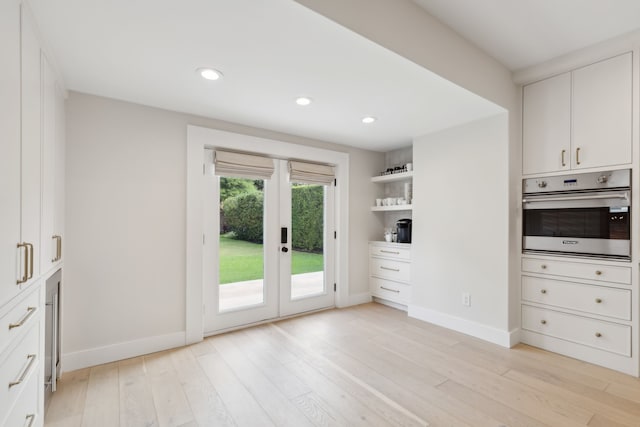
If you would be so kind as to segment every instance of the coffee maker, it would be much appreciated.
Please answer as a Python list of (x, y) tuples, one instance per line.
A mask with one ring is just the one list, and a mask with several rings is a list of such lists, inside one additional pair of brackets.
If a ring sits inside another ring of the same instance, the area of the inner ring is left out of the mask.
[(401, 219), (396, 222), (397, 234), (397, 243), (411, 243), (412, 227), (412, 219), (408, 219), (404, 218), (406, 219)]

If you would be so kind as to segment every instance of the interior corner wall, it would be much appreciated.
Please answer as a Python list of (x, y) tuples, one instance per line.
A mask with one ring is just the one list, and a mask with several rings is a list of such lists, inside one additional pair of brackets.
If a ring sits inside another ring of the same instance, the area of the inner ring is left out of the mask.
[(62, 293), (64, 311), (62, 315), (64, 371), (70, 370), (184, 344), (185, 319), (186, 169), (186, 128), (190, 124), (350, 153), (349, 284), (349, 293), (357, 303), (363, 295), (368, 295), (368, 256), (367, 241), (376, 237), (380, 228), (370, 210), (376, 191), (369, 178), (383, 167), (384, 154), (244, 126), (75, 92), (71, 92), (67, 102), (67, 134), (66, 167), (67, 178), (64, 282)]
[[(509, 332), (509, 188), (509, 146), (508, 114), (506, 113), (414, 139), (414, 215), (412, 253), (412, 303), (409, 310), (410, 315), (504, 344)], [(470, 293), (471, 306), (462, 305), (462, 293)], [(482, 336), (488, 331), (495, 336)]]

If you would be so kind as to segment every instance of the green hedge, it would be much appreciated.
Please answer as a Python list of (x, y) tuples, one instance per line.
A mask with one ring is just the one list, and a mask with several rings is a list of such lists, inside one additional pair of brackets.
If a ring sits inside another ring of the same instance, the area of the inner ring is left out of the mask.
[[(324, 188), (320, 186), (297, 186), (292, 188), (292, 230), (293, 240), (292, 245), (293, 249), (310, 252), (323, 252), (323, 200)], [(232, 231), (236, 239), (258, 243), (262, 243), (263, 229), (263, 192), (250, 192), (227, 198), (224, 203), (223, 212), (226, 231)]]

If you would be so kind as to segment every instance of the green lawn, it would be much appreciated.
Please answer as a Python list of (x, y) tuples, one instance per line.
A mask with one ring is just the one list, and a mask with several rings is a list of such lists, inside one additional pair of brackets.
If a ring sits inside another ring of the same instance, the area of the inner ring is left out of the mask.
[[(263, 245), (236, 240), (220, 235), (220, 284), (232, 283), (241, 281), (258, 279), (263, 277)], [(296, 251), (293, 251), (292, 262), (292, 274), (296, 274), (319, 271), (323, 271), (323, 255)]]

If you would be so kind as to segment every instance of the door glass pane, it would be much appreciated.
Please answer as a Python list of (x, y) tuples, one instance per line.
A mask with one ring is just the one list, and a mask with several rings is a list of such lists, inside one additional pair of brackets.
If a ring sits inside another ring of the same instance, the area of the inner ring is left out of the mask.
[(291, 188), (291, 240), (292, 256), (291, 299), (297, 299), (325, 293), (324, 266), (325, 226), (325, 187), (321, 185), (298, 184), (292, 183)]
[(264, 218), (264, 181), (251, 179), (228, 177), (220, 177), (220, 225), (219, 248), (219, 311), (235, 310), (261, 304), (265, 302), (264, 287), (264, 259), (263, 240)]

